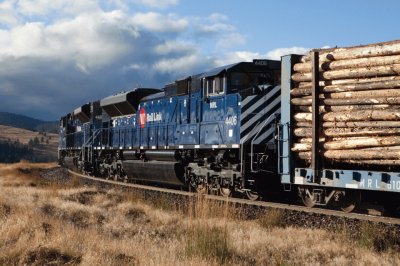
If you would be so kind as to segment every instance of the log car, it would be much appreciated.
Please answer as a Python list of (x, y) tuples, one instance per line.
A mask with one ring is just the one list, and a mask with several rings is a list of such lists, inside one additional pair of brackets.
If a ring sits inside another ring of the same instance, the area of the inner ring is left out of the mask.
[[(282, 114), (279, 128), (280, 170), (282, 174), (282, 185), (296, 188), (305, 205), (311, 207), (318, 205), (333, 205), (345, 211), (353, 211), (362, 200), (378, 202), (389, 211), (398, 210), (400, 201), (400, 151), (399, 138), (400, 115), (398, 104), (400, 83), (398, 73), (390, 70), (392, 65), (397, 65), (399, 57), (390, 53), (397, 53), (398, 42), (345, 49), (315, 50), (306, 56), (290, 55), (282, 57), (282, 82), (281, 86)], [(373, 51), (363, 59), (363, 50)], [(393, 50), (385, 48), (386, 45), (395, 45)], [(385, 51), (384, 57), (379, 53)], [(351, 72), (351, 75), (342, 74)], [(386, 69), (383, 73), (380, 69)]]

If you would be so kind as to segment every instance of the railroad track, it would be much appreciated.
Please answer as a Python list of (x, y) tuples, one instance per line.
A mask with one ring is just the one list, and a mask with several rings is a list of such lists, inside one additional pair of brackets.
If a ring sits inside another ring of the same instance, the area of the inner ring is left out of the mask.
[[(345, 229), (348, 234), (357, 236), (363, 233), (362, 231), (366, 224), (373, 225), (373, 230), (384, 238), (400, 248), (400, 219), (396, 218), (358, 213), (346, 213), (334, 210), (317, 208), (309, 208), (293, 204), (289, 204), (261, 201), (253, 201), (245, 199), (226, 197), (211, 195), (200, 195), (203, 197), (217, 203), (226, 204), (233, 207), (232, 209), (245, 218), (252, 219), (260, 217), (265, 214), (268, 210), (280, 210), (282, 224), (286, 226), (293, 226), (307, 228), (330, 230), (341, 230)], [(199, 198), (199, 194), (191, 192), (165, 188), (144, 185), (140, 184), (126, 183), (94, 177), (78, 173), (68, 170), (70, 174), (78, 176), (83, 183), (97, 186), (103, 188), (117, 188), (132, 191), (137, 191), (149, 198), (156, 198), (163, 196), (171, 200), (171, 204), (182, 204), (182, 202), (190, 202)]]
[[(301, 212), (318, 215), (334, 216), (343, 217), (350, 219), (354, 219), (362, 221), (366, 221), (400, 226), (400, 219), (396, 218), (356, 213), (345, 213), (345, 212), (327, 209), (315, 208), (310, 208), (293, 204), (289, 204), (260, 201), (253, 201), (245, 199), (217, 196), (216, 195), (201, 195), (208, 199), (223, 202), (228, 202), (233, 204), (248, 205), (266, 209), (271, 208), (278, 209)], [(92, 182), (98, 183), (114, 187), (123, 187), (138, 190), (144, 190), (152, 192), (190, 197), (197, 197), (199, 194), (191, 192), (159, 187), (157, 187), (139, 184), (127, 183), (99, 178), (78, 173), (71, 170), (67, 171), (73, 175), (78, 176)]]

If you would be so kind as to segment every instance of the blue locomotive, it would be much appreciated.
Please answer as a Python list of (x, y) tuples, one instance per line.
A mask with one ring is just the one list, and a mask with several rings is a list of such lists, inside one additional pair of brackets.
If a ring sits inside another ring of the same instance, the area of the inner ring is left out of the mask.
[[(340, 164), (323, 166), (321, 152), (318, 148), (320, 125), (315, 121), (309, 130), (314, 132), (311, 139), (313, 150), (310, 161), (299, 160), (293, 151), (295, 118), (291, 92), (295, 86), (292, 80), (294, 64), (300, 61), (300, 55), (289, 55), (282, 58), (282, 62), (270, 60), (259, 60), (238, 63), (217, 68), (201, 74), (193, 75), (177, 80), (161, 89), (149, 88), (138, 88), (83, 105), (60, 119), (60, 135), (59, 156), (60, 164), (72, 169), (93, 175), (118, 180), (170, 185), (189, 188), (193, 191), (229, 196), (237, 192), (253, 200), (266, 195), (286, 195), (286, 191), (296, 192), (307, 206), (334, 204), (345, 211), (352, 211), (360, 201), (362, 195), (367, 199), (377, 201), (392, 209), (399, 207), (400, 176), (398, 172), (381, 171)], [(319, 114), (319, 106), (314, 104), (303, 108), (307, 110), (312, 109), (310, 114)], [(320, 81), (316, 77), (314, 85)], [(308, 95), (304, 101), (312, 99)]]
[(150, 88), (138, 88), (83, 105), (60, 120), (60, 144), (59, 155), (61, 163), (71, 168), (107, 178), (163, 183), (178, 186), (187, 186), (196, 191), (208, 191), (228, 196), (235, 192), (241, 192), (253, 199), (258, 197), (258, 184), (269, 183), (279, 184), (279, 178), (277, 174), (277, 147), (276, 132), (280, 108), (280, 62), (269, 60), (254, 60), (225, 66), (203, 73), (186, 77), (165, 86), (162, 90)]

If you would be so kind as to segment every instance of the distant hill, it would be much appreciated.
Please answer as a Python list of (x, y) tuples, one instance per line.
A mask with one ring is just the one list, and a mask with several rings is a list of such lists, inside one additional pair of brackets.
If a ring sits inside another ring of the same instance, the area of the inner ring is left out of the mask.
[(53, 122), (45, 121), (33, 118), (27, 116), (21, 115), (5, 112), (0, 112), (0, 125), (11, 126), (13, 127), (25, 129), (33, 131), (40, 131), (56, 133), (58, 132), (58, 122), (56, 121)]
[(58, 135), (53, 133), (33, 131), (8, 126), (0, 125), (0, 163), (7, 162), (5, 163), (17, 162), (21, 160), (27, 160), (33, 162), (46, 162), (57, 161)]

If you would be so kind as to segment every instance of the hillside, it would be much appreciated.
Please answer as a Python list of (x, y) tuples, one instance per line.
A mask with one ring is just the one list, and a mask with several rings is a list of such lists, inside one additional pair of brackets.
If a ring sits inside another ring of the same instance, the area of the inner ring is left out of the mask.
[(9, 126), (0, 125), (0, 162), (19, 162), (21, 159), (36, 162), (41, 162), (56, 161), (57, 159), (58, 135), (53, 133), (41, 132), (37, 132), (20, 128), (17, 128)]
[(54, 121), (55, 122), (45, 121), (41, 120), (22, 115), (15, 114), (6, 112), (0, 112), (0, 125), (4, 125), (19, 128), (25, 129), (33, 131), (43, 131), (48, 132), (57, 133), (58, 122)]

